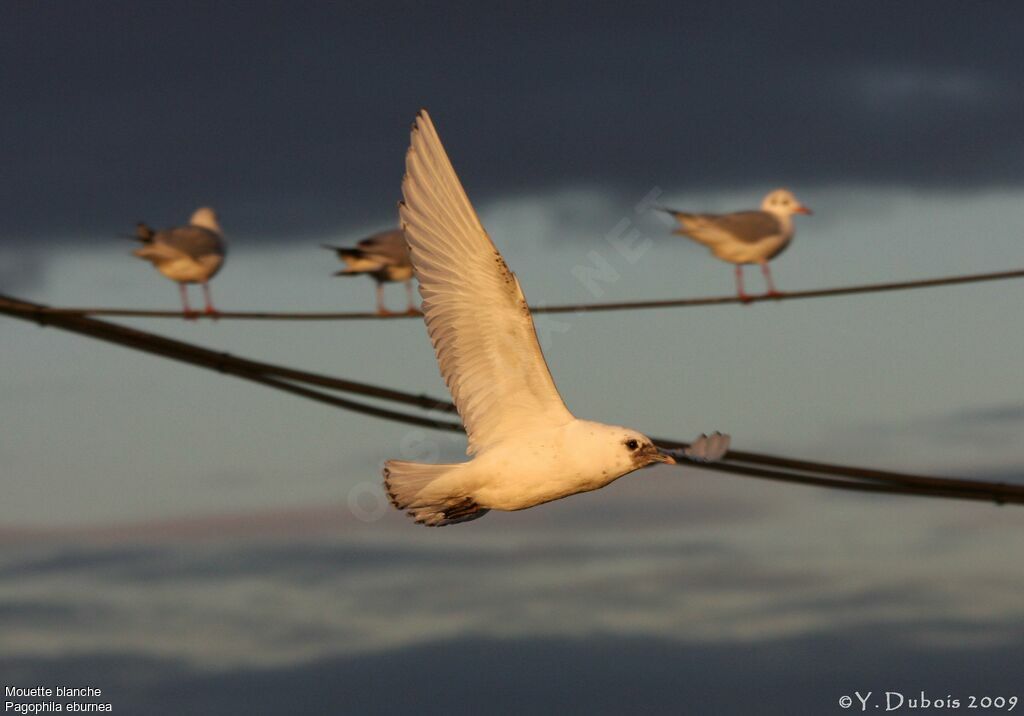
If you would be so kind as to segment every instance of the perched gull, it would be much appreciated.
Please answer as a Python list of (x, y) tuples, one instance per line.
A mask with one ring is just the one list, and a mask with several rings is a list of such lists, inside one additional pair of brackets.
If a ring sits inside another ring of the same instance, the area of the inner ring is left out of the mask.
[(144, 245), (133, 252), (135, 256), (150, 261), (159, 272), (178, 283), (184, 312), (187, 317), (193, 315), (188, 302), (186, 283), (198, 283), (202, 285), (205, 301), (205, 313), (217, 314), (211, 299), (208, 281), (215, 276), (223, 264), (226, 251), (223, 233), (213, 209), (203, 206), (194, 212), (188, 225), (153, 232), (149, 226), (141, 222), (137, 224), (135, 238)]
[(680, 227), (676, 232), (707, 246), (716, 257), (734, 264), (738, 295), (742, 300), (749, 297), (744, 293), (742, 264), (760, 264), (766, 281), (769, 295), (778, 295), (772, 280), (768, 262), (785, 250), (794, 235), (793, 214), (812, 214), (811, 210), (803, 206), (788, 189), (778, 189), (765, 196), (759, 211), (747, 211), (725, 214), (696, 214), (664, 209), (678, 220)]
[(580, 420), (569, 412), (558, 393), (539, 346), (530, 310), (519, 284), (481, 224), (447, 156), (428, 114), (421, 110), (412, 129), (400, 215), (422, 295), (425, 320), (440, 368), (467, 432), (469, 462), (441, 465), (388, 460), (383, 471), (385, 488), (395, 508), (407, 511), (419, 523), (438, 526), (473, 520), (492, 510), (519, 510), (605, 486), (621, 476), (654, 463), (675, 464), (674, 458), (661, 452), (647, 436), (628, 428)]
[(333, 275), (340, 276), (368, 275), (376, 280), (377, 312), (383, 315), (390, 313), (384, 306), (383, 295), (383, 283), (388, 282), (405, 282), (409, 313), (417, 313), (413, 298), (412, 283), (413, 270), (410, 262), (408, 246), (401, 230), (397, 229), (375, 234), (360, 241), (353, 248), (324, 245), (325, 248), (335, 251), (340, 259), (346, 264), (346, 268)]

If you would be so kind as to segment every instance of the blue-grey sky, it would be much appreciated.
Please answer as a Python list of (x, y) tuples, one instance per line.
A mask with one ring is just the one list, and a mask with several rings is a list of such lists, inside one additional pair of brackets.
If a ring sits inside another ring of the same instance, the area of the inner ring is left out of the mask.
[[(643, 200), (711, 212), (753, 207), (769, 189), (787, 185), (816, 215), (799, 218), (796, 241), (773, 266), (781, 290), (1024, 267), (1024, 79), (1019, 41), (1024, 13), (1018, 3), (670, 3), (609, 10), (590, 5), (172, 4), (9, 2), (0, 7), (0, 291), (51, 304), (176, 308), (176, 290), (116, 237), (144, 218), (159, 227), (184, 221), (199, 203), (217, 207), (229, 240), (227, 265), (212, 286), (221, 309), (360, 310), (374, 305), (370, 280), (331, 278), (337, 260), (319, 242), (345, 243), (394, 224), (410, 120), (427, 105), (483, 221), (534, 304), (729, 294), (732, 268), (674, 235)], [(282, 710), (348, 706), (363, 713), (415, 706), (496, 700), (496, 711), (551, 710), (567, 703), (611, 712), (627, 703), (653, 712), (822, 713), (853, 690), (994, 694), (1018, 688), (1022, 630), (1019, 514), (1009, 507), (831, 493), (688, 469), (643, 470), (595, 494), (442, 530), (422, 529), (380, 503), (379, 466), (385, 458), (460, 460), (461, 440), (352, 415), (205, 371), (12, 320), (0, 320), (0, 670), (16, 683), (96, 681), (120, 711), (211, 713)], [(680, 439), (720, 428), (742, 449), (939, 474), (1020, 479), (1024, 470), (1024, 284), (1011, 282), (777, 304), (538, 318), (538, 331), (557, 384), (574, 413)], [(133, 321), (129, 324), (245, 356), (435, 395), (445, 394), (422, 322), (318, 323)], [(578, 275), (597, 260), (612, 266), (614, 278), (589, 284)], [(639, 255), (622, 255), (608, 238), (636, 230)], [(761, 290), (759, 272), (748, 268), (748, 288)]]

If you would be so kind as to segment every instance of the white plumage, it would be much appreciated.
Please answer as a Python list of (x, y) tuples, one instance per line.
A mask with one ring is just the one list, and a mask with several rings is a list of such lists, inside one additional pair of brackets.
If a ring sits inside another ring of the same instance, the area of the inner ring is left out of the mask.
[(674, 463), (672, 458), (659, 452), (650, 439), (631, 429), (575, 419), (565, 406), (555, 386), (538, 343), (530, 311), (519, 284), (481, 224), (447, 156), (428, 114), (421, 110), (414, 125), (407, 159), (400, 216), (422, 295), (425, 320), (440, 368), (467, 431), (469, 463), (432, 465), (390, 460), (383, 469), (386, 488), (393, 504), (427, 525), (444, 525), (478, 518), (490, 509), (519, 510), (584, 491), (598, 489), (625, 474), (655, 462)]

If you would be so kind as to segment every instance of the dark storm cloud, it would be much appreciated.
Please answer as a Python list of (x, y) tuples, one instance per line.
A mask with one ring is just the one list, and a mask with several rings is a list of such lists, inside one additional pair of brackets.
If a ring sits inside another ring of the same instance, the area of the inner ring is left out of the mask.
[(0, 625), (7, 628), (33, 626), (44, 627), (55, 622), (73, 623), (96, 619), (96, 610), (68, 605), (48, 604), (26, 601), (7, 601), (0, 604)]
[(494, 640), (460, 639), (366, 655), (322, 659), (291, 667), (210, 672), (193, 671), (174, 661), (125, 653), (84, 655), (24, 660), (0, 659), (0, 668), (15, 684), (99, 684), (116, 711), (151, 714), (394, 713), (646, 713), (789, 714), (837, 712), (839, 696), (859, 691), (884, 708), (886, 689), (915, 699), (923, 689), (930, 698), (960, 697), (966, 709), (966, 694), (1019, 694), (1019, 650), (1014, 646), (934, 649), (910, 646), (898, 630), (881, 627), (839, 631), (828, 637), (781, 639), (766, 644), (686, 645), (650, 638), (615, 637)]
[[(633, 545), (612, 545), (560, 544), (555, 548), (548, 544), (535, 547), (521, 547), (511, 554), (505, 545), (449, 546), (445, 549), (333, 543), (313, 544), (303, 542), (294, 544), (245, 545), (221, 547), (131, 546), (98, 549), (94, 547), (60, 547), (47, 554), (16, 559), (0, 567), (0, 579), (46, 578), (51, 575), (78, 575), (99, 576), (106, 580), (140, 584), (156, 582), (219, 581), (250, 577), (264, 577), (269, 573), (286, 573), (287, 578), (298, 581), (322, 581), (324, 575), (385, 570), (413, 567), (426, 570), (447, 567), (470, 571), (501, 563), (507, 565), (525, 566), (535, 562), (576, 563), (639, 556), (640, 549)], [(682, 545), (645, 545), (641, 554), (647, 558), (689, 558), (723, 556), (726, 549), (713, 544), (699, 542)], [(9, 605), (0, 601), (0, 617)]]
[[(10, 654), (30, 658), (53, 643), (77, 644), (84, 649), (135, 648), (143, 655), (170, 654), (206, 668), (239, 668), (245, 664), (282, 665), (344, 653), (369, 652), (427, 642), (450, 634), (519, 637), (613, 633), (675, 639), (682, 642), (743, 640), (764, 644), (800, 634), (834, 634), (837, 629), (898, 622), (909, 641), (935, 643), (956, 630), (959, 644), (987, 645), (1011, 638), (1007, 625), (1019, 622), (1018, 580), (1012, 573), (983, 579), (908, 571), (901, 565), (873, 557), (871, 573), (861, 573), (842, 556), (827, 563), (751, 554), (742, 546), (709, 542), (700, 526), (694, 535), (592, 528), (570, 536), (539, 533), (534, 541), (493, 540), (482, 534), (471, 544), (433, 534), (430, 541), (374, 538), (202, 543), (175, 542), (145, 546), (82, 544), (0, 550), (0, 624), (6, 624)], [(958, 548), (951, 537), (938, 548), (930, 543), (915, 550), (916, 558), (943, 565)], [(953, 536), (971, 532), (947, 530)]]
[(593, 525), (570, 536), (533, 530), (515, 541), (482, 533), (469, 542), (451, 533), (385, 535), (389, 531), (314, 539), (189, 542), (12, 546), (0, 551), (0, 623), (6, 635), (0, 670), (10, 685), (97, 685), (122, 713), (238, 713), (446, 711), (499, 711), (673, 712), (718, 713), (824, 713), (844, 692), (886, 689), (1015, 693), (1021, 627), (1018, 578), (1012, 571), (969, 573), (945, 566), (958, 563), (954, 544), (978, 544), (972, 530), (944, 529), (950, 540), (938, 553), (931, 542), (888, 553), (858, 553), (766, 555), (747, 546), (754, 529), (731, 545), (709, 540), (706, 525), (680, 532), (606, 528), (599, 515)]
[(1018, 3), (985, 3), (966, 13), (958, 3), (724, 3), (709, 7), (675, 3), (603, 13), (590, 4), (573, 7), (519, 4), (512, 8), (366, 4), (44, 3), (17, 2), (0, 8), (0, 137), (1, 238), (122, 231), (140, 217), (161, 225), (182, 221), (200, 202), (217, 205), (234, 234), (296, 237), (330, 228), (390, 220), (399, 190), (408, 126), (417, 107), (429, 105), (475, 197), (577, 184), (637, 187), (872, 181), (965, 186), (1020, 182), (1024, 153), (1024, 125), (1018, 33), (1024, 10)]

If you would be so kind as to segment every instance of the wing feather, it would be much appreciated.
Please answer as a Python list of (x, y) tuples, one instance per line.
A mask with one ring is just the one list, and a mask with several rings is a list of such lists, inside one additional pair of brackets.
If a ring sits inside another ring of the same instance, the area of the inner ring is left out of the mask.
[(784, 228), (776, 217), (766, 211), (747, 211), (728, 214), (696, 214), (681, 212), (672, 212), (680, 223), (681, 232), (701, 241), (717, 241), (728, 238), (746, 243), (754, 243), (781, 234)]
[(199, 226), (189, 225), (156, 232), (153, 243), (163, 244), (171, 248), (186, 254), (190, 257), (197, 260), (210, 255), (224, 256), (225, 248), (222, 237), (210, 230)]
[(397, 266), (409, 266), (407, 247), (404, 236), (400, 229), (378, 232), (358, 242), (357, 247), (365, 256), (374, 258), (384, 265)]
[(783, 230), (782, 226), (777, 217), (767, 211), (746, 211), (727, 214), (717, 215), (710, 218), (711, 223), (715, 224), (718, 228), (729, 233), (741, 241), (748, 243), (754, 243), (770, 237), (779, 235)]
[(530, 311), (519, 284), (484, 229), (451, 164), (427, 112), (420, 111), (413, 129), (403, 185), (404, 202), (400, 206), (400, 216), (422, 295), (425, 321), (443, 375), (469, 436), (468, 454), (473, 454), (519, 430), (558, 426), (573, 419), (558, 393), (538, 343)]

